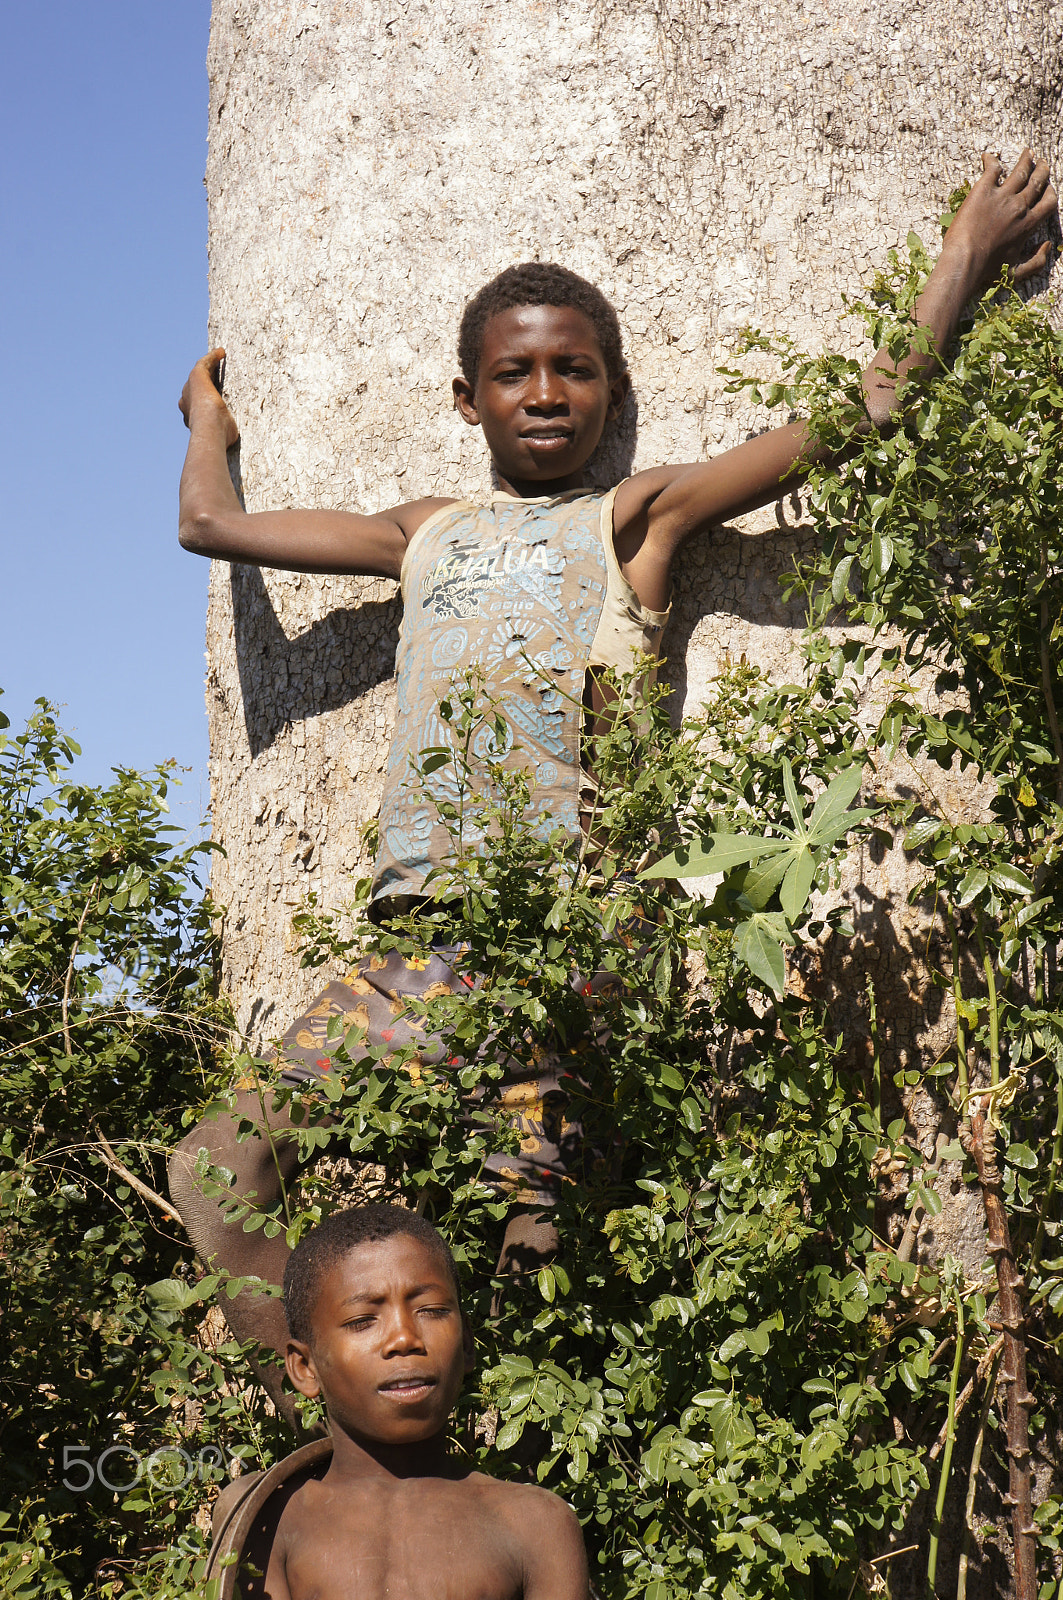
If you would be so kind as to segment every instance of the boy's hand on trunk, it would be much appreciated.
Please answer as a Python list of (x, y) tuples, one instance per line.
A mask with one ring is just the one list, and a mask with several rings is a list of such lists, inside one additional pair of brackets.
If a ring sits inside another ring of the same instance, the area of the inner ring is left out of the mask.
[(1047, 239), (1034, 249), (1030, 238), (1056, 214), (1057, 196), (1049, 181), (1049, 166), (1026, 149), (1008, 174), (998, 156), (987, 152), (982, 156), (983, 172), (971, 189), (948, 230), (942, 252), (943, 258), (964, 250), (970, 259), (972, 276), (971, 292), (981, 294), (995, 284), (1006, 266), (1012, 283), (1019, 284), (1048, 267), (1054, 246)]
[(223, 426), (226, 450), (236, 444), (240, 438), (239, 428), (220, 392), (219, 375), (225, 355), (225, 348), (218, 347), (209, 352), (195, 364), (184, 386), (179, 402), (179, 408), (187, 426), (191, 429), (193, 425), (212, 418)]

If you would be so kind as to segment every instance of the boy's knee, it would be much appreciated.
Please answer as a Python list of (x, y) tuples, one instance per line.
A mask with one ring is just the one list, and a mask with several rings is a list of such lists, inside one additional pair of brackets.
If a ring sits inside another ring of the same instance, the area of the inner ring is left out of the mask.
[(550, 1207), (535, 1208), (522, 1206), (512, 1211), (509, 1216), (497, 1270), (506, 1275), (518, 1277), (536, 1272), (556, 1256), (559, 1245), (559, 1235)]
[(201, 1151), (206, 1150), (210, 1163), (224, 1164), (223, 1152), (219, 1152), (206, 1127), (201, 1123), (178, 1144), (168, 1159), (167, 1176), (169, 1195), (180, 1216), (184, 1229), (198, 1250), (203, 1248), (205, 1231), (220, 1214), (221, 1204), (219, 1197), (208, 1196), (199, 1169)]
[[(253, 1194), (258, 1204), (268, 1206), (280, 1199), (282, 1186), (295, 1177), (300, 1167), (298, 1143), (286, 1110), (265, 1118), (257, 1095), (237, 1094), (230, 1112), (205, 1117), (179, 1143), (168, 1160), (169, 1194), (188, 1229), (190, 1216), (197, 1219), (218, 1212), (228, 1200)], [(203, 1151), (210, 1166), (222, 1168), (233, 1175), (234, 1181), (228, 1194), (208, 1197), (198, 1169)], [(240, 1133), (251, 1122), (253, 1131)]]

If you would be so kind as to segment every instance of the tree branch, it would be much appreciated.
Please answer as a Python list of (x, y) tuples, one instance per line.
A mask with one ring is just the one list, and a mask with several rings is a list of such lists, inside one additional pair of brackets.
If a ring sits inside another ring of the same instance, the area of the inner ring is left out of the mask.
[[(69, 1003), (76, 958), (80, 945), (80, 940), (92, 901), (91, 888), (78, 923), (68, 965), (65, 975), (62, 1002), (62, 1030), (64, 1041), (65, 1053), (68, 1057), (73, 1054), (69, 1023)], [(99, 880), (94, 880), (94, 889)]]
[(1056, 761), (1056, 803), (1063, 806), (1063, 742), (1052, 682), (1052, 667), (1049, 645), (1051, 626), (1049, 603), (1046, 585), (1042, 584), (1040, 600), (1040, 631), (1039, 646), (1043, 688), (1047, 715)]
[(1009, 1492), (1004, 1503), (1011, 1506), (1015, 1570), (1015, 1600), (1037, 1600), (1035, 1539), (1037, 1532), (1032, 1520), (1031, 1459), (1029, 1443), (1029, 1416), (1034, 1402), (1027, 1385), (1024, 1312), (1021, 1296), (1023, 1285), (1015, 1260), (996, 1157), (996, 1131), (983, 1109), (973, 1110), (973, 1105), (984, 1106), (984, 1099), (973, 1101), (968, 1147), (976, 1165), (983, 1196), (988, 1248), (996, 1270), (1004, 1355), (1001, 1380), (1007, 1387), (1006, 1445), (1009, 1467)]
[(97, 1129), (97, 1146), (107, 1166), (145, 1200), (162, 1211), (167, 1218), (180, 1224), (182, 1219), (172, 1205), (130, 1171), (121, 1161), (103, 1133)]

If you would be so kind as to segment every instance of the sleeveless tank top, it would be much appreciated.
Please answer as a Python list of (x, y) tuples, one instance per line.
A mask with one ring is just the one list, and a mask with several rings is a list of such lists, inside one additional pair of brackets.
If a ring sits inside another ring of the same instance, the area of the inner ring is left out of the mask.
[[(580, 748), (585, 674), (591, 664), (630, 670), (639, 652), (657, 656), (667, 615), (643, 609), (620, 571), (613, 546), (613, 489), (604, 494), (577, 489), (557, 496), (523, 500), (498, 491), (487, 506), (458, 502), (432, 515), (411, 538), (400, 572), (404, 609), (396, 658), (396, 720), (381, 801), (372, 901), (399, 904), (423, 893), (425, 876), (454, 854), (454, 841), (436, 807), (459, 799), (454, 766), (449, 761), (422, 780), (410, 767), (424, 750), (452, 746), (451, 733), (438, 708), (452, 684), (474, 665), (484, 674), (484, 691), (506, 722), (506, 745), (498, 750), (487, 724), (477, 731), (473, 759), (528, 771), (532, 777), (529, 821), (550, 818), (548, 826), (579, 832)], [(465, 845), (480, 842), (466, 830)]]

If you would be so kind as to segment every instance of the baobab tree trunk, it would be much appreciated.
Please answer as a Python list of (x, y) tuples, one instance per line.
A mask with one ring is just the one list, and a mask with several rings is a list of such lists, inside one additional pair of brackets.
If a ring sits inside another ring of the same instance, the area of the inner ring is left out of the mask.
[[(767, 0), (431, 0), (213, 0), (209, 158), (211, 341), (228, 349), (227, 394), (243, 431), (239, 468), (247, 507), (334, 506), (371, 510), (429, 493), (473, 493), (488, 484), (483, 445), (449, 407), (457, 324), (464, 298), (499, 268), (523, 259), (558, 260), (600, 283), (621, 312), (637, 399), (597, 466), (603, 482), (656, 461), (693, 460), (731, 445), (766, 420), (723, 392), (716, 370), (745, 324), (790, 334), (808, 346), (845, 346), (853, 332), (837, 324), (842, 303), (913, 227), (933, 246), (944, 199), (990, 147), (1011, 161), (1027, 142), (1052, 160), (1058, 144), (1063, 7), (1038, 0), (836, 1), (832, 7)], [(322, 905), (341, 905), (366, 862), (360, 832), (376, 811), (390, 730), (398, 606), (393, 584), (313, 577), (215, 565), (207, 639), (214, 832), (227, 853), (215, 861), (215, 894), (226, 907), (224, 974), (241, 1029), (256, 1046), (280, 1033), (320, 979), (300, 970), (290, 919), (312, 893)], [(799, 621), (784, 608), (777, 581), (806, 535), (793, 502), (721, 531), (683, 559), (666, 653), (679, 698), (696, 707), (712, 674), (740, 654), (782, 675)], [(910, 869), (898, 850), (856, 861), (850, 877), (891, 1067), (935, 1053), (951, 1024), (947, 1012), (930, 1022), (908, 958), (923, 937), (906, 905)], [(977, 1268), (985, 1239), (959, 1208), (948, 1244)], [(979, 803), (957, 787), (953, 810)]]
[[(621, 311), (638, 399), (634, 465), (697, 458), (731, 444), (763, 421), (723, 394), (714, 370), (745, 323), (790, 333), (814, 346), (847, 338), (836, 322), (842, 300), (913, 226), (931, 243), (943, 199), (989, 146), (1012, 158), (1027, 140), (1051, 155), (1057, 137), (1059, 8), (1032, 0), (901, 5), (900, 0), (804, 8), (780, 1), (438, 0), (215, 0), (210, 50), (210, 338), (228, 348), (227, 391), (244, 433), (240, 466), (248, 509), (294, 505), (373, 509), (429, 492), (472, 492), (487, 481), (483, 446), (449, 408), (456, 325), (465, 296), (504, 264), (532, 257), (559, 260), (600, 283)], [(228, 854), (215, 862), (216, 893), (227, 908), (224, 971), (241, 1026), (258, 1041), (280, 1031), (316, 980), (299, 970), (289, 920), (310, 892), (326, 905), (343, 901), (365, 859), (359, 833), (376, 808), (390, 723), (397, 602), (389, 583), (258, 572), (218, 564), (212, 578), (208, 639), (214, 828)], [(744, 537), (725, 531), (689, 555), (680, 573), (669, 653), (677, 686), (691, 703), (729, 654), (780, 667), (791, 640), (775, 577), (793, 559), (794, 507), (751, 520)], [(865, 882), (871, 910), (904, 905), (903, 864), (891, 858)], [(634, 416), (601, 465), (615, 475), (630, 457)]]

